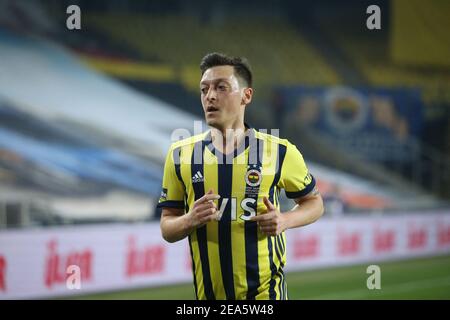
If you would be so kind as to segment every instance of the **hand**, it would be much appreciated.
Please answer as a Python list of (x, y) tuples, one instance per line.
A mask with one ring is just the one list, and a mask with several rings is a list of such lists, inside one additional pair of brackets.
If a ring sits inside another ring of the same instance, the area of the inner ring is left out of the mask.
[(285, 218), (275, 206), (271, 203), (267, 197), (264, 197), (263, 200), (268, 212), (257, 216), (252, 216), (249, 220), (257, 222), (261, 232), (269, 236), (275, 236), (281, 234), (285, 229)]
[(195, 201), (193, 206), (187, 215), (188, 217), (189, 225), (191, 228), (195, 228), (200, 227), (213, 220), (217, 220), (219, 211), (218, 211), (214, 201), (220, 198), (220, 195), (214, 194), (212, 190), (209, 190), (204, 196)]

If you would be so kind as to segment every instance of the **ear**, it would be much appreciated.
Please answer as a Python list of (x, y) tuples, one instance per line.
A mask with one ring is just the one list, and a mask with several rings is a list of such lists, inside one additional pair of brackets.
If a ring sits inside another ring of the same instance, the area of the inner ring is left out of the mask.
[(253, 89), (251, 88), (245, 88), (243, 91), (242, 104), (247, 105), (251, 102), (253, 93)]

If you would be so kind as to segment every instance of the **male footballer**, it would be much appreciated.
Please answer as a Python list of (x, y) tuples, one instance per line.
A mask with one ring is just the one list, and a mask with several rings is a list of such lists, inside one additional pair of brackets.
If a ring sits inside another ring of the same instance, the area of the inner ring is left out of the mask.
[[(314, 222), (323, 215), (323, 201), (316, 187), (315, 179), (309, 172), (302, 156), (297, 147), (285, 139), (257, 131), (244, 122), (245, 112), (253, 97), (252, 73), (246, 60), (217, 53), (209, 53), (201, 60), (200, 94), (206, 122), (210, 128), (207, 132), (173, 143), (166, 157), (161, 197), (158, 206), (162, 208), (161, 229), (164, 240), (175, 242), (188, 237), (192, 261), (195, 293), (197, 299), (268, 299), (282, 300), (289, 298), (283, 269), (286, 263), (286, 229), (304, 226)], [(289, 212), (280, 212), (279, 197), (281, 189), (285, 190), (287, 197), (293, 199), (296, 204)]]

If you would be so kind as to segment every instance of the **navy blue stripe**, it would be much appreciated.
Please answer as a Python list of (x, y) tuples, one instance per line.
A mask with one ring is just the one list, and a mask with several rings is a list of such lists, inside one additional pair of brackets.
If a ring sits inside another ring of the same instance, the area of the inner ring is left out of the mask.
[(281, 263), (283, 255), (283, 250), (280, 237), (281, 237), (281, 235), (277, 235), (276, 237), (277, 247), (279, 251), (279, 255), (280, 263)]
[(218, 193), (221, 197), (218, 204), (221, 209), (223, 199), (229, 199), (224, 209), (222, 217), (218, 224), (219, 255), (220, 260), (222, 279), (227, 300), (228, 299), (234, 300), (235, 296), (233, 272), (232, 249), (231, 224), (231, 212), (232, 190), (233, 168), (233, 163), (226, 163), (225, 158), (222, 164), (218, 165)]
[[(200, 256), (200, 260), (202, 265), (202, 270), (204, 287), (205, 295), (208, 300), (215, 300), (211, 278), (208, 254), (207, 238), (207, 234), (206, 225), (201, 227), (196, 230)], [(191, 163), (191, 176), (193, 176), (200, 171), (203, 177), (204, 166), (203, 168), (203, 154), (205, 145), (201, 140), (194, 145), (194, 149), (192, 154)], [(204, 182), (200, 181), (201, 182), (193, 182), (192, 184), (195, 196), (195, 200), (197, 200), (203, 196), (205, 192), (204, 187)]]
[(281, 270), (280, 268), (278, 273), (280, 277), (279, 290), (280, 288), (280, 299), (282, 300), (286, 300), (286, 296), (285, 285), (286, 284), (285, 277), (284, 273), (282, 269)]
[(269, 190), (269, 199), (273, 204), (274, 202), (274, 190), (280, 179), (282, 166), (286, 155), (287, 147), (279, 143), (278, 147), (278, 151), (276, 163), (276, 172), (274, 176), (274, 179), (271, 186)]
[[(280, 265), (282, 269), (284, 267), (284, 263), (282, 261), (281, 244), (280, 235), (278, 235), (277, 237), (276, 235), (276, 240), (277, 244), (276, 248), (278, 257), (280, 260)], [(280, 248), (280, 250), (277, 249)]]
[(178, 178), (183, 184), (184, 186), (184, 182), (181, 175), (181, 170), (180, 165), (181, 165), (180, 161), (181, 155), (181, 147), (177, 147), (179, 148), (175, 148), (173, 152), (173, 156), (175, 171)]
[(280, 266), (279, 273), (281, 274), (281, 278), (282, 284), (281, 288), (283, 292), (283, 300), (287, 300), (287, 287), (285, 279), (285, 275), (283, 270), (284, 266), (284, 264), (281, 259), (283, 258), (285, 251), (285, 245), (284, 240), (282, 234), (279, 234), (277, 239), (279, 247), (280, 247), (280, 252), (281, 256), (280, 261)]
[[(280, 296), (280, 300), (283, 300), (283, 294), (281, 289), (282, 281), (282, 277), (280, 273), (280, 271), (281, 267), (279, 267), (277, 271), (277, 275), (279, 279), (278, 288), (278, 289)], [(278, 259), (281, 260), (280, 257), (278, 249), (278, 245), (276, 239), (278, 237), (275, 237), (275, 249)]]
[(185, 200), (185, 212), (188, 213), (190, 208), (189, 209), (188, 198), (186, 191), (185, 189), (185, 196), (184, 194)]
[[(273, 181), (269, 190), (269, 201), (274, 204), (274, 190), (280, 179), (281, 173), (282, 164), (283, 164), (287, 149), (285, 145), (279, 144), (278, 147), (278, 152), (276, 156), (276, 170)], [(269, 295), (270, 299), (276, 299), (275, 284), (276, 286), (275, 278), (277, 274), (276, 266), (273, 259), (273, 253), (274, 249), (272, 245), (269, 236), (268, 239), (268, 244), (269, 256), (272, 278), (270, 282)]]
[(311, 175), (312, 179), (311, 181), (303, 190), (295, 192), (285, 192), (287, 197), (292, 199), (293, 198), (297, 198), (305, 196), (311, 192), (314, 188), (316, 184), (315, 178)]
[(254, 300), (258, 293), (258, 289), (260, 285), (259, 271), (258, 256), (258, 230), (256, 222), (245, 221), (245, 236), (246, 258), (246, 275), (248, 291), (247, 292), (247, 300)]
[(197, 238), (199, 249), (200, 254), (200, 258), (202, 266), (203, 282), (206, 299), (211, 300), (215, 300), (215, 298), (212, 285), (208, 255), (207, 236), (206, 225), (201, 227), (197, 228)]
[(282, 244), (281, 235), (278, 235), (277, 238), (277, 242), (280, 254), (279, 258), (280, 260), (280, 267), (278, 271), (278, 273), (280, 277), (280, 286), (279, 288), (281, 293), (282, 293), (280, 298), (283, 300), (285, 300), (287, 299), (286, 292), (286, 286), (285, 275), (283, 270), (284, 266), (284, 264), (282, 260), (283, 256), (282, 249)]
[(183, 184), (184, 190), (184, 204), (185, 212), (189, 212), (188, 198), (187, 197), (186, 185), (183, 180), (181, 173), (181, 147), (177, 147), (179, 148), (175, 148), (173, 154), (175, 170), (177, 177), (181, 182)]
[(276, 273), (277, 272), (273, 257), (273, 249), (272, 245), (271, 236), (267, 237), (269, 256), (269, 261), (271, 272), (271, 277), (269, 291), (269, 299), (274, 300), (276, 300), (276, 296), (275, 287), (276, 283), (275, 279)]
[(284, 267), (284, 263), (282, 262), (282, 258), (279, 247), (280, 247), (279, 235), (275, 237), (275, 248), (276, 254), (280, 262), (280, 266), (277, 273), (279, 275), (280, 279), (279, 285), (280, 299), (283, 300), (284, 298), (284, 294), (282, 288), (282, 283), (284, 279), (284, 274), (282, 268)]
[(280, 188), (276, 188), (276, 201), (278, 206), (279, 198), (280, 198), (281, 190)]
[(192, 268), (193, 276), (194, 288), (197, 301), (198, 299), (198, 290), (196, 276), (196, 272), (195, 265), (193, 257), (194, 257), (193, 254), (191, 239), (191, 237), (189, 234), (188, 238), (189, 242), (189, 246), (191, 258)]
[(287, 282), (286, 281), (284, 273), (283, 274), (283, 285), (285, 300), (288, 300)]
[[(260, 286), (259, 270), (258, 251), (258, 231), (257, 222), (253, 221), (244, 221), (245, 231), (246, 268), (247, 292), (247, 300), (254, 300), (258, 293), (258, 289)], [(248, 164), (250, 164), (249, 169), (255, 169), (259, 170), (262, 168), (263, 140), (257, 139), (252, 139), (250, 146), (248, 157)], [(255, 200), (253, 205), (251, 206), (257, 214), (257, 205), (259, 190), (259, 186), (253, 188), (253, 193), (245, 193), (245, 198), (251, 198)], [(251, 212), (244, 211), (245, 215), (249, 216)], [(256, 168), (251, 165), (251, 162), (255, 162)]]
[(280, 188), (279, 188), (275, 185), (274, 184), (273, 194), (273, 198), (274, 202), (273, 203), (275, 207), (278, 207), (279, 202)]
[(284, 300), (284, 292), (282, 288), (283, 286), (283, 276), (280, 271), (280, 269), (277, 273), (278, 276), (280, 280), (278, 286), (279, 291), (280, 295), (280, 300)]
[(171, 200), (167, 200), (169, 201), (165, 201), (158, 203), (157, 208), (162, 208), (166, 207), (171, 208), (179, 208), (183, 209), (185, 208), (185, 204), (183, 200), (177, 201)]
[(276, 207), (275, 201), (273, 200), (274, 198), (273, 193), (274, 195), (275, 185), (276, 187), (275, 179), (274, 181), (270, 187), (269, 192), (269, 201), (275, 205)]

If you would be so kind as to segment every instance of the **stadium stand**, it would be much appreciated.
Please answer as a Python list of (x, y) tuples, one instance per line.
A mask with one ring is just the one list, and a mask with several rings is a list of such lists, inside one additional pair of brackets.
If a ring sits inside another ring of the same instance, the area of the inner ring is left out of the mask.
[[(417, 27), (423, 20), (410, 20), (419, 0), (380, 0), (384, 29), (368, 33), (365, 26), (367, 0), (325, 1), (234, 1), (204, 3), (192, 0), (143, 1), (37, 0), (0, 0), (0, 299), (40, 298), (113, 291), (93, 298), (194, 298), (193, 286), (152, 288), (193, 281), (188, 242), (166, 243), (161, 236), (156, 205), (159, 197), (164, 158), (170, 143), (181, 136), (198, 133), (195, 124), (205, 129), (198, 93), (198, 61), (206, 52), (218, 51), (247, 56), (252, 63), (256, 80), (255, 97), (245, 117), (256, 128), (281, 128), (281, 134), (299, 147), (324, 199), (326, 211), (319, 223), (286, 231), (287, 274), (290, 299), (312, 298), (448, 298), (449, 290), (448, 256), (450, 249), (450, 222), (448, 197), (450, 190), (448, 144), (450, 140), (448, 62), (445, 58), (448, 20), (436, 24), (446, 30), (426, 31), (444, 42), (431, 44), (429, 52), (411, 56), (413, 41), (401, 42), (406, 36), (397, 28), (397, 40), (392, 39), (391, 9), (401, 10), (404, 16), (395, 18)], [(369, 142), (367, 158), (341, 145), (376, 128), (385, 145)], [(361, 276), (369, 263), (383, 266), (383, 291), (361, 289)], [(74, 2), (82, 7), (82, 29), (70, 31), (65, 27), (66, 7)], [(358, 120), (359, 130), (338, 136), (338, 142), (322, 134), (330, 113), (344, 132)], [(83, 290), (67, 290), (67, 267), (77, 264), (83, 273)], [(402, 110), (414, 110), (410, 124), (393, 111), (400, 103)], [(448, 17), (446, 6), (424, 10), (440, 17)], [(329, 104), (329, 92), (353, 92)], [(282, 211), (291, 209), (293, 204), (282, 192), (280, 202)], [(423, 133), (404, 129), (416, 120)], [(403, 98), (390, 104), (391, 88)], [(400, 163), (391, 159), (407, 145)], [(408, 180), (399, 174), (405, 169), (416, 177)], [(429, 256), (428, 261), (394, 261)], [(385, 89), (387, 100), (376, 95)], [(293, 273), (311, 268), (310, 274)], [(394, 50), (390, 41), (400, 41)]]
[[(258, 85), (266, 85), (274, 80), (283, 84), (302, 82), (309, 84), (336, 84), (339, 80), (336, 74), (313, 48), (304, 40), (299, 32), (281, 19), (258, 19), (250, 17), (243, 28), (237, 21), (229, 20), (220, 25), (208, 24), (207, 28), (199, 19), (192, 17), (175, 15), (171, 16), (133, 15), (122, 14), (118, 15), (109, 15), (93, 14), (86, 17), (86, 23), (108, 34), (114, 39), (134, 48), (148, 59), (156, 58), (180, 70), (179, 80), (192, 90), (198, 91), (197, 74), (198, 57), (213, 48), (218, 51), (231, 52), (240, 52), (251, 59), (253, 68), (258, 75)], [(185, 50), (177, 50), (181, 45)]]
[[(398, 164), (397, 172), (418, 184), (427, 187), (423, 182), (426, 177), (433, 176), (433, 180), (439, 180), (439, 186), (432, 191), (443, 196), (448, 195), (450, 178), (448, 172), (449, 151), (447, 142), (449, 138), (448, 123), (448, 113), (450, 101), (450, 75), (448, 67), (442, 57), (448, 48), (449, 39), (442, 35), (442, 31), (447, 29), (448, 19), (443, 18), (443, 12), (448, 12), (449, 6), (443, 2), (425, 6), (416, 0), (412, 2), (398, 0), (382, 2), (384, 27), (374, 32), (368, 32), (364, 25), (363, 16), (355, 23), (354, 17), (363, 9), (363, 3), (351, 7), (342, 7), (332, 3), (318, 4), (321, 13), (307, 20), (309, 28), (315, 26), (315, 36), (326, 40), (333, 55), (337, 56), (342, 55), (347, 63), (341, 77), (351, 84), (355, 83), (350, 75), (358, 74), (357, 83), (364, 83), (368, 86), (383, 88), (408, 88), (420, 91), (421, 99), (425, 107), (423, 111), (425, 122), (420, 138), (412, 143), (410, 147), (418, 151), (411, 159), (412, 164), (409, 168)], [(419, 167), (431, 167), (433, 170), (426, 170), (421, 174), (416, 174)], [(334, 65), (332, 58), (329, 62)]]
[[(368, 38), (353, 31), (350, 38), (337, 31), (335, 19), (323, 19), (315, 23), (292, 23), (276, 15), (267, 17), (249, 16), (244, 27), (236, 19), (210, 20), (186, 14), (104, 13), (98, 10), (83, 12), (83, 23), (89, 31), (75, 36), (68, 36), (67, 31), (55, 31), (54, 25), (61, 22), (61, 16), (54, 15), (55, 8), (47, 5), (47, 10), (38, 10), (46, 19), (30, 18), (31, 23), (40, 24), (44, 20), (51, 21), (36, 29), (38, 36), (24, 35), (18, 26), (12, 27), (16, 32), (0, 31), (0, 57), (8, 77), (0, 77), (2, 153), (2, 166), (6, 177), (12, 171), (17, 185), (33, 185), (60, 197), (53, 197), (52, 203), (61, 216), (83, 206), (82, 202), (94, 195), (103, 199), (104, 208), (111, 208), (117, 189), (131, 199), (129, 205), (141, 203), (141, 213), (149, 206), (141, 198), (150, 194), (154, 201), (159, 194), (160, 170), (174, 128), (191, 128), (194, 120), (200, 120), (202, 116), (197, 100), (198, 72), (198, 58), (211, 49), (248, 56), (258, 77), (256, 88), (300, 84), (311, 86), (343, 84), (351, 78), (344, 70), (351, 70), (353, 66), (340, 66), (329, 57), (337, 52), (353, 61), (362, 81), (378, 84), (367, 72), (367, 67), (377, 70), (377, 64), (386, 66), (384, 47), (379, 46), (385, 34)], [(348, 190), (340, 198), (348, 212), (428, 207), (437, 201), (375, 166), (365, 165), (337, 150), (330, 151), (329, 143), (316, 136), (298, 132), (289, 122), (285, 130), (298, 143), (306, 148), (307, 155), (317, 161), (355, 173), (376, 183), (377, 187), (363, 187), (356, 177), (348, 178), (358, 187), (354, 191), (336, 170), (318, 169), (325, 198), (331, 199), (342, 190)], [(269, 89), (262, 92), (256, 102), (264, 110), (269, 110)], [(263, 120), (263, 112), (257, 112), (256, 124), (272, 124)], [(349, 31), (352, 25), (338, 20), (344, 31)], [(333, 39), (329, 46), (320, 46), (321, 39)], [(77, 217), (88, 217), (87, 211), (80, 210)], [(381, 183), (388, 192), (377, 193)], [(42, 34), (54, 38), (53, 42), (43, 39)], [(64, 204), (56, 205), (57, 200), (65, 197)], [(109, 75), (98, 74), (91, 67)], [(98, 206), (97, 213), (106, 212)], [(11, 163), (10, 158), (21, 159)], [(333, 17), (340, 17), (339, 10)]]
[[(35, 199), (48, 192), (51, 196), (47, 207), (54, 207), (60, 216), (69, 217), (73, 220), (148, 219), (153, 215), (152, 204), (159, 195), (161, 178), (160, 174), (165, 151), (168, 147), (174, 128), (183, 127), (189, 128), (196, 118), (177, 110), (160, 100), (145, 96), (97, 73), (84, 67), (78, 59), (61, 47), (44, 39), (0, 31), (0, 53), (3, 71), (0, 77), (1, 89), (0, 116), (0, 138), (2, 170), (14, 177), (12, 187), (15, 193), (33, 194)], [(81, 205), (84, 200), (98, 203), (95, 207)], [(128, 208), (119, 205), (125, 197)], [(172, 122), (166, 123), (159, 119), (170, 118)]]

